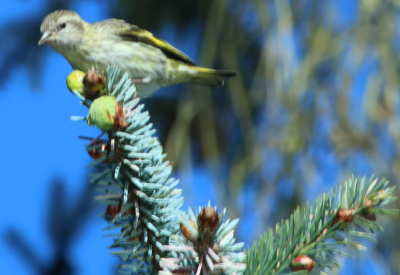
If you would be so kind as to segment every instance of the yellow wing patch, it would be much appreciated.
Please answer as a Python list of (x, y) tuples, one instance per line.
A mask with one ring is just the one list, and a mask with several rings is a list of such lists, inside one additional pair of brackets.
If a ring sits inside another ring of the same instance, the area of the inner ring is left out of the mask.
[(128, 28), (120, 28), (117, 35), (126, 40), (145, 43), (149, 45), (153, 46), (162, 50), (164, 54), (166, 54), (168, 58), (174, 59), (191, 65), (196, 65), (188, 56), (171, 45), (165, 41), (161, 39), (155, 37), (149, 32), (145, 30), (139, 28), (130, 24)]

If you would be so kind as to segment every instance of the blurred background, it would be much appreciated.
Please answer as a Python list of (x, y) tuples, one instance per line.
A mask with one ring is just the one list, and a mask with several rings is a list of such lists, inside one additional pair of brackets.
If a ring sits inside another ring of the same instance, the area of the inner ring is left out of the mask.
[[(169, 159), (175, 161), (174, 176), (180, 178), (185, 200), (185, 208), (206, 204), (209, 200), (220, 209), (226, 207), (229, 218), (241, 218), (235, 238), (249, 246), (268, 228), (288, 217), (298, 205), (303, 205), (353, 175), (386, 177), (396, 186), (400, 181), (400, 100), (399, 96), (400, 0), (328, 0), (324, 1), (310, 0), (190, 0), (95, 0), (14, 0), (3, 3), (0, 13), (0, 105), (0, 166), (1, 182), (0, 205), (3, 210), (0, 221), (0, 254), (1, 274), (114, 274), (118, 261), (104, 248), (112, 242), (102, 236), (106, 222), (95, 214), (105, 210), (93, 201), (94, 194), (87, 182), (86, 174), (93, 171), (84, 167), (91, 161), (77, 135), (95, 136), (100, 132), (82, 122), (70, 122), (70, 116), (85, 116), (88, 112), (67, 89), (64, 81), (72, 69), (66, 60), (47, 45), (38, 47), (40, 21), (49, 13), (58, 9), (71, 9), (77, 11), (85, 21), (93, 22), (113, 17), (123, 19), (153, 33), (189, 55), (199, 66), (238, 71), (240, 75), (218, 90), (183, 84), (162, 89), (153, 97), (144, 101)], [(346, 267), (331, 274), (400, 274), (400, 259), (399, 220), (379, 217), (377, 222), (386, 229), (375, 244), (366, 243), (368, 252), (346, 251), (356, 255), (356, 261), (341, 260)]]

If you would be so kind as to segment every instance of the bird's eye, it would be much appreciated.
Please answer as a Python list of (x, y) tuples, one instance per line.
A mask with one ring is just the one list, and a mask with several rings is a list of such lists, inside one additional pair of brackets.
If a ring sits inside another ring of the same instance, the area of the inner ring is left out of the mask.
[(66, 23), (62, 22), (64, 23), (60, 23), (59, 27), (61, 28), (65, 28), (66, 27)]

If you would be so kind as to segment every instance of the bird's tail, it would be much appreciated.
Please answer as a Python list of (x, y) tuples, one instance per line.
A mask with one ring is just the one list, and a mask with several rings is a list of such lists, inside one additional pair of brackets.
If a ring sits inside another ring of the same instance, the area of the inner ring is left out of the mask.
[(196, 73), (191, 74), (189, 81), (189, 82), (207, 86), (212, 88), (216, 88), (224, 85), (224, 80), (233, 77), (237, 75), (237, 72), (225, 70), (217, 70), (205, 68), (198, 67), (194, 66), (190, 66), (191, 69), (196, 71)]

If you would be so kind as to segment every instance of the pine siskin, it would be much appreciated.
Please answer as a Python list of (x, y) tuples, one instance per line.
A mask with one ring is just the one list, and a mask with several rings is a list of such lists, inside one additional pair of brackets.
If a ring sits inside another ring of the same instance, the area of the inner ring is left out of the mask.
[(222, 70), (217, 70), (198, 67), (189, 57), (166, 42), (155, 37), (149, 32), (122, 20), (110, 19), (94, 23), (86, 23), (76, 12), (65, 10), (59, 10), (51, 13), (45, 17), (41, 26), (42, 36), (38, 45), (47, 43), (56, 51), (62, 54), (75, 70), (87, 71), (93, 67), (100, 71), (105, 70), (108, 65), (118, 65), (123, 72), (128, 72), (133, 80), (141, 80), (137, 86), (137, 90), (140, 97), (149, 96), (161, 87), (173, 84), (188, 82), (204, 85), (215, 88), (224, 85), (224, 79), (235, 76), (237, 72)]

